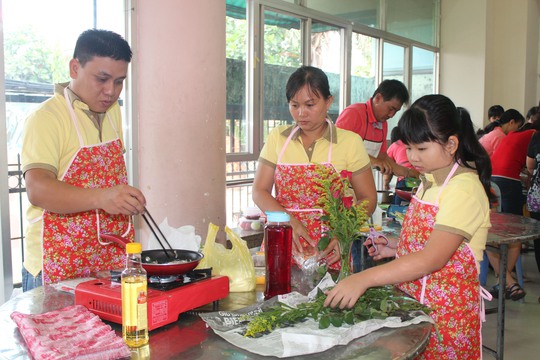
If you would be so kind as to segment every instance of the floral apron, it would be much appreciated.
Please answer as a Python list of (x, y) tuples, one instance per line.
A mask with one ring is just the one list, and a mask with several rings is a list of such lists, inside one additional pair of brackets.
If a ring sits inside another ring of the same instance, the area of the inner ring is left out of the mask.
[[(320, 218), (323, 214), (323, 210), (317, 204), (323, 192), (317, 187), (314, 179), (320, 175), (316, 170), (317, 165), (312, 163), (302, 164), (285, 164), (280, 161), (287, 147), (294, 135), (300, 128), (296, 126), (287, 139), (278, 157), (276, 167), (274, 181), (277, 201), (290, 213), (294, 215), (306, 228), (312, 240), (318, 243), (322, 235), (327, 229), (321, 223)], [(303, 249), (304, 260), (317, 255), (317, 248), (310, 245), (302, 237), (300, 241), (302, 245)], [(328, 119), (327, 120), (330, 131), (330, 144), (326, 163), (321, 164), (332, 171), (336, 171), (331, 162), (333, 140), (332, 125)], [(339, 261), (331, 266), (332, 269), (340, 269)], [(294, 259), (297, 263), (299, 259)]]
[[(445, 266), (440, 270), (417, 280), (400, 284), (398, 287), (432, 309), (431, 317), (435, 320), (437, 329), (432, 331), (429, 343), (425, 351), (417, 358), (422, 359), (480, 359), (482, 354), (481, 349), (481, 294), (478, 271), (474, 255), (468, 244), (463, 242)], [(397, 257), (422, 250), (427, 242), (432, 231), (438, 209), (438, 197), (435, 205), (421, 200), (415, 195), (411, 202), (403, 223), (397, 250)], [(446, 179), (439, 193), (440, 194), (458, 167), (457, 162)]]
[[(43, 277), (44, 284), (54, 283), (65, 279), (92, 276), (98, 271), (124, 267), (125, 259), (125, 250), (113, 244), (105, 243), (100, 240), (100, 233), (120, 234), (132, 242), (134, 238), (134, 232), (129, 216), (120, 214), (112, 215), (100, 209), (77, 213), (69, 214), (57, 214), (45, 210), (42, 217)], [(80, 143), (80, 147), (60, 180), (72, 185), (83, 188), (105, 188), (127, 183), (127, 173), (123, 156), (123, 147), (119, 138), (106, 142), (85, 147), (78, 125), (78, 121), (65, 88), (64, 94)], [(114, 129), (112, 121), (107, 117)]]

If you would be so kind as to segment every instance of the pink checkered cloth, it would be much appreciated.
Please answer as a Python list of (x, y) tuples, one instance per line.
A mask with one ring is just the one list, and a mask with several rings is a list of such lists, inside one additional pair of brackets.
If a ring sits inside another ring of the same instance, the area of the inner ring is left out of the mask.
[(23, 314), (19, 312), (12, 312), (11, 317), (17, 325), (34, 359), (43, 359), (52, 360), (69, 359), (102, 360), (126, 358), (130, 358), (130, 350), (120, 337), (106, 324), (97, 316), (81, 305), (74, 305), (62, 309), (41, 314)]

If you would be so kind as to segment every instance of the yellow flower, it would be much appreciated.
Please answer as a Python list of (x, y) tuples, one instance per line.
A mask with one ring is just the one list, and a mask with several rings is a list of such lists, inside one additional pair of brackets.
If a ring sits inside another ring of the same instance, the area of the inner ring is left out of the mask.
[(351, 193), (351, 187), (350, 180), (352, 176), (351, 172), (344, 170), (339, 174), (332, 169), (318, 163), (315, 171), (320, 176), (314, 180), (321, 191), (322, 195), (319, 200), (319, 205), (323, 209), (324, 213), (320, 220), (327, 226), (327, 229), (321, 238), (318, 245), (319, 250), (324, 250), (328, 245), (331, 239), (336, 237), (339, 242), (340, 247), (345, 254), (342, 258), (342, 266), (349, 266), (348, 261), (343, 261), (344, 257), (348, 256), (350, 247), (362, 227), (366, 222), (368, 218), (367, 207), (367, 200), (360, 203), (355, 203)]

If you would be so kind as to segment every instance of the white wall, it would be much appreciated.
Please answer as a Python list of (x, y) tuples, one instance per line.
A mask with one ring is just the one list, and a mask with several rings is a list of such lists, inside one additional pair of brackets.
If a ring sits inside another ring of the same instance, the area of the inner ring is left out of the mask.
[(514, 108), (525, 114), (530, 107), (538, 104), (538, 43), (539, 39), (538, 6), (537, 0), (452, 0), (441, 0), (441, 29), (440, 92), (448, 96), (455, 101), (456, 105), (466, 107), (471, 113), (472, 119), (479, 128), (485, 124), (487, 109), (494, 104), (501, 104), (505, 109)]
[[(139, 185), (147, 199), (147, 208), (159, 224), (166, 217), (173, 228), (192, 223), (196, 228), (196, 232), (205, 239), (209, 221), (222, 227), (226, 224), (225, 207), (225, 103), (226, 99), (225, 58), (225, 2), (212, 0), (158, 0), (148, 1), (140, 0), (134, 2), (134, 51), (136, 108), (139, 138), (139, 153), (134, 155), (139, 161)], [(144, 243), (147, 232), (144, 228), (141, 239)]]
[(486, 0), (471, 1), (465, 0), (441, 0), (440, 68), (440, 93), (449, 96), (457, 105), (468, 109), (475, 124), (479, 127), (483, 118), (485, 97), (489, 96), (491, 86), (486, 86), (486, 65), (485, 56), (487, 44), (486, 35), (486, 28), (488, 20), (486, 12)]

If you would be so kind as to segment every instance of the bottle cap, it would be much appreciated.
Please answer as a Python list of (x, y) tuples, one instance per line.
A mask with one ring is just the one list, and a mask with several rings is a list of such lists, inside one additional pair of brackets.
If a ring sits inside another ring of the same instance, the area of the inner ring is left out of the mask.
[(127, 254), (132, 254), (141, 253), (142, 251), (142, 245), (141, 243), (131, 242), (126, 244), (126, 250)]
[(267, 221), (270, 222), (289, 222), (290, 220), (290, 215), (285, 212), (266, 212), (267, 216)]

